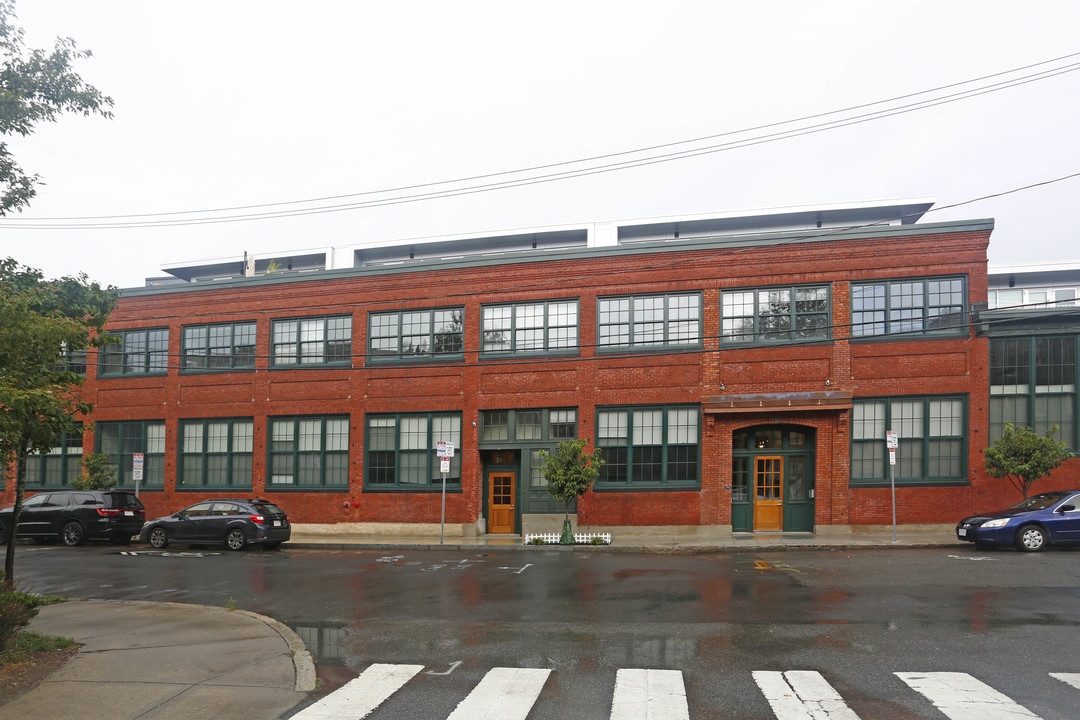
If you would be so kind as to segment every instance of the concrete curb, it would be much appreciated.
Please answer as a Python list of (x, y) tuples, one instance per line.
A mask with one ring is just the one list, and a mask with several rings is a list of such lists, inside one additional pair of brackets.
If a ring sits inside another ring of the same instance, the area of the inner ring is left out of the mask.
[(405, 550), (422, 551), (448, 550), (453, 551), (546, 552), (604, 552), (666, 554), (762, 552), (840, 550), (955, 548), (970, 547), (970, 543), (957, 542), (856, 542), (801, 544), (783, 544), (695, 545), (680, 543), (641, 545), (526, 545), (522, 544), (512, 545), (448, 544), (315, 542), (291, 541), (284, 546), (288, 549), (351, 551), (356, 550), (397, 551)]
[(296, 673), (295, 690), (301, 692), (309, 692), (315, 689), (316, 683), (316, 675), (315, 666), (311, 655), (302, 639), (286, 625), (274, 619), (251, 611), (239, 610), (233, 611), (261, 621), (279, 634), (289, 647)]

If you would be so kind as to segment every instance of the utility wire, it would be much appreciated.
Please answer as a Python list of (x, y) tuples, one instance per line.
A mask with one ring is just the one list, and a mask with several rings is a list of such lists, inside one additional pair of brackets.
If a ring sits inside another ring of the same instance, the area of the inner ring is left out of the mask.
[(145, 228), (247, 221), (330, 213), (429, 200), (524, 186), (644, 166), (762, 144), (867, 122), (970, 98), (1080, 70), (1080, 62), (913, 103), (822, 123), (709, 146), (684, 150), (647, 157), (523, 178), (382, 199), (318, 207), (206, 218), (159, 220), (138, 220), (131, 222), (82, 222), (90, 221), (228, 212), (373, 195), (453, 184), (561, 167), (634, 154), (797, 123), (889, 103), (1006, 75), (1080, 55), (1075, 53), (1032, 65), (886, 100), (757, 127), (628, 151), (522, 169), (390, 189), (306, 200), (203, 210), (139, 215), (92, 216), (68, 218), (6, 218), (0, 221), (0, 227), (27, 229), (98, 229)]

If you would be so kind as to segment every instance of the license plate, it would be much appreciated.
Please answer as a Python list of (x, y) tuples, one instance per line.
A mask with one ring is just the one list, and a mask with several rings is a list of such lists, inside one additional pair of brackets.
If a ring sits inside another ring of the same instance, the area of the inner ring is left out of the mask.
[(273, 526), (276, 527), (280, 527), (282, 523), (280, 522), (282, 521), (273, 521)]
[(960, 528), (962, 529), (958, 529), (958, 536), (962, 536), (960, 537), (966, 536), (967, 532), (967, 528)]
[(134, 515), (133, 511), (127, 510), (129, 511), (124, 511), (124, 515), (127, 516), (132, 516)]

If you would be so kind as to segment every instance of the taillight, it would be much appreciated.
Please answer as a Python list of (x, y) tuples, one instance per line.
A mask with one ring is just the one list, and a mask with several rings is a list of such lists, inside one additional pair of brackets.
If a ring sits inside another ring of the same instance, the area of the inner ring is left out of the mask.
[(264, 524), (264, 516), (260, 515), (251, 515), (248, 519), (257, 524)]
[(121, 512), (120, 509), (114, 508), (97, 508), (97, 513), (102, 516), (113, 516), (117, 515)]

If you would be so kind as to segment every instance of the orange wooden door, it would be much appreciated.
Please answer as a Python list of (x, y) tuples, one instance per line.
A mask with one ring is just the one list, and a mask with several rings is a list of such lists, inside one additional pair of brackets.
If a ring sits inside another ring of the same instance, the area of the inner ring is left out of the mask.
[(488, 533), (515, 533), (515, 473), (509, 472), (491, 472), (489, 478)]
[(783, 529), (783, 457), (777, 456), (755, 457), (755, 482), (754, 527), (755, 531), (778, 531)]

